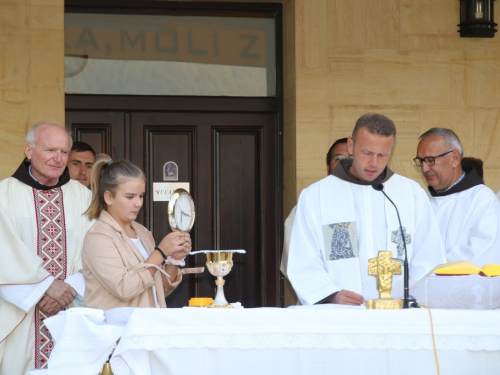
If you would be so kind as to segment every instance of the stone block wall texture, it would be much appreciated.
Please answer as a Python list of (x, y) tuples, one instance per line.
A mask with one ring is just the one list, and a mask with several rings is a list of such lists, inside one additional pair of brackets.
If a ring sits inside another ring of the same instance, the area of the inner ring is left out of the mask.
[[(336, 139), (350, 135), (357, 117), (367, 112), (379, 112), (395, 120), (398, 134), (390, 165), (396, 172), (411, 178), (426, 186), (419, 169), (413, 164), (419, 135), (432, 127), (445, 127), (453, 129), (459, 135), (464, 147), (464, 156), (473, 156), (483, 159), (485, 168), (485, 183), (496, 193), (500, 188), (500, 151), (497, 146), (500, 141), (500, 34), (491, 39), (460, 38), (457, 25), (459, 21), (459, 0), (295, 0), (296, 74), (296, 122), (295, 126), (296, 146), (296, 198), (306, 186), (325, 176), (325, 153)], [(496, 1), (495, 18), (499, 17), (500, 5)], [(293, 206), (285, 206), (285, 216)]]
[(48, 121), (64, 124), (64, 0), (0, 0), (0, 155), (2, 162), (0, 166), (0, 178), (8, 177), (14, 172), (24, 156), (23, 148), (26, 131), (34, 123), (41, 121)]

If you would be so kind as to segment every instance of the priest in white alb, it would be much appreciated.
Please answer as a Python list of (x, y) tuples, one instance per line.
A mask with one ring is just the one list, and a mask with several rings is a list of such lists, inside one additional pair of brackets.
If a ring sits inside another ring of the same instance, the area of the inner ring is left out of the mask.
[[(347, 142), (347, 138), (340, 138), (333, 143), (326, 155), (326, 164), (327, 176), (331, 173), (340, 160), (350, 158), (353, 156), (348, 152)], [(283, 248), (280, 266), (280, 270), (287, 279), (287, 268), (289, 247), (292, 229), (296, 213), (296, 206), (294, 206), (285, 221), (284, 226), (284, 235)]]
[(83, 214), (90, 202), (91, 194), (87, 188), (70, 178), (66, 165), (72, 142), (68, 133), (58, 125), (44, 123), (30, 129), (26, 137), (25, 152), (26, 158), (11, 178), (0, 181), (0, 260), (0, 375), (21, 375), (32, 369), (45, 368), (53, 346), (52, 339), (43, 321), (46, 317), (56, 314), (62, 309), (73, 306), (75, 298), (82, 298), (84, 291), (84, 281), (81, 272), (81, 248), (85, 234), (91, 224)]
[[(329, 176), (303, 190), (299, 199), (290, 245), (287, 271), (289, 279), (301, 304), (332, 303), (354, 305), (360, 305), (367, 299), (378, 298), (376, 278), (368, 275), (368, 260), (377, 257), (379, 250), (392, 251), (395, 259), (404, 260), (403, 235), (406, 241), (408, 255), (410, 280), (418, 280), (435, 266), (445, 262), (444, 252), (436, 219), (425, 192), (416, 182), (394, 173), (387, 166), (395, 141), (396, 129), (392, 120), (380, 114), (365, 114), (357, 120), (352, 136), (348, 141), (349, 152), (353, 155), (353, 159), (342, 159)], [(394, 206), (385, 198), (381, 191), (374, 190), (371, 185), (376, 178), (384, 184), (386, 193), (398, 207), (402, 225), (402, 234)], [(393, 284), (402, 285), (402, 276), (395, 276)]]
[(445, 249), (448, 262), (463, 260), (473, 262), (479, 267), (489, 263), (500, 264), (500, 204), (494, 192), (486, 186), (473, 167), (466, 167), (462, 169), (461, 162), (463, 151), (462, 145), (458, 137), (452, 130), (444, 128), (432, 128), (420, 136), (415, 162), (420, 168), (429, 186), (430, 200), (438, 221)]

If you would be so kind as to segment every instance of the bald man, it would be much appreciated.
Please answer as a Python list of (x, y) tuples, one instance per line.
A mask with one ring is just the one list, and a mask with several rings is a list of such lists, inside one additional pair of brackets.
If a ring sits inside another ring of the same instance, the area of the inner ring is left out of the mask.
[(74, 306), (75, 296), (84, 294), (84, 281), (81, 272), (81, 250), (85, 234), (91, 224), (83, 214), (90, 202), (91, 191), (78, 182), (71, 180), (66, 166), (72, 143), (70, 136), (63, 128), (54, 124), (43, 123), (33, 127), (28, 131), (24, 150), (26, 157), (12, 177), (0, 181), (0, 193), (3, 198), (0, 202), (0, 237), (2, 245), (0, 249), (0, 341), (0, 375), (23, 374), (33, 369), (45, 369), (53, 346), (51, 335), (45, 327), (44, 319), (57, 313), (63, 309)]

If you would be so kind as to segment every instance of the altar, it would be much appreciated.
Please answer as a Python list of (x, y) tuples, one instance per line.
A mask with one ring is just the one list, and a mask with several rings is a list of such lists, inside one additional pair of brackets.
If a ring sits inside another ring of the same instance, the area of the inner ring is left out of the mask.
[[(80, 337), (82, 349), (87, 341), (94, 350), (105, 341), (105, 327), (119, 327), (119, 341), (110, 360), (114, 375), (226, 374), (401, 374), (437, 374), (438, 363), (441, 374), (469, 374), (473, 373), (500, 374), (500, 310), (431, 310), (435, 344), (438, 362), (435, 357), (430, 313), (426, 308), (402, 310), (368, 310), (362, 307), (349, 307), (332, 305), (287, 308), (223, 309), (193, 308), (167, 309), (117, 309), (106, 312), (104, 321), (88, 336)], [(85, 314), (72, 314), (78, 318), (69, 321), (58, 315), (58, 332), (68, 332), (58, 338), (50, 360), (48, 373), (85, 375), (82, 356), (77, 349), (63, 344), (79, 324), (91, 324)], [(110, 347), (103, 346), (102, 361)], [(111, 335), (106, 345), (117, 340)], [(92, 361), (89, 355), (84, 361)]]

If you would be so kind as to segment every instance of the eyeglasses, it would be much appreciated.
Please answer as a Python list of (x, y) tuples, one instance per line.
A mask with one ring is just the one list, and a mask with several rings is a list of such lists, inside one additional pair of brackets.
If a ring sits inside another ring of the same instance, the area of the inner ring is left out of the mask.
[(413, 160), (418, 167), (420, 167), (422, 166), (422, 162), (424, 162), (429, 166), (433, 166), (435, 163), (435, 159), (439, 157), (442, 157), (454, 151), (455, 150), (452, 150), (436, 156), (421, 158), (417, 157), (413, 159)]
[(344, 156), (346, 155), (340, 154), (336, 154), (338, 155), (333, 155), (332, 160), (335, 161), (339, 161), (343, 159), (353, 159), (353, 155), (351, 155), (348, 157)]

